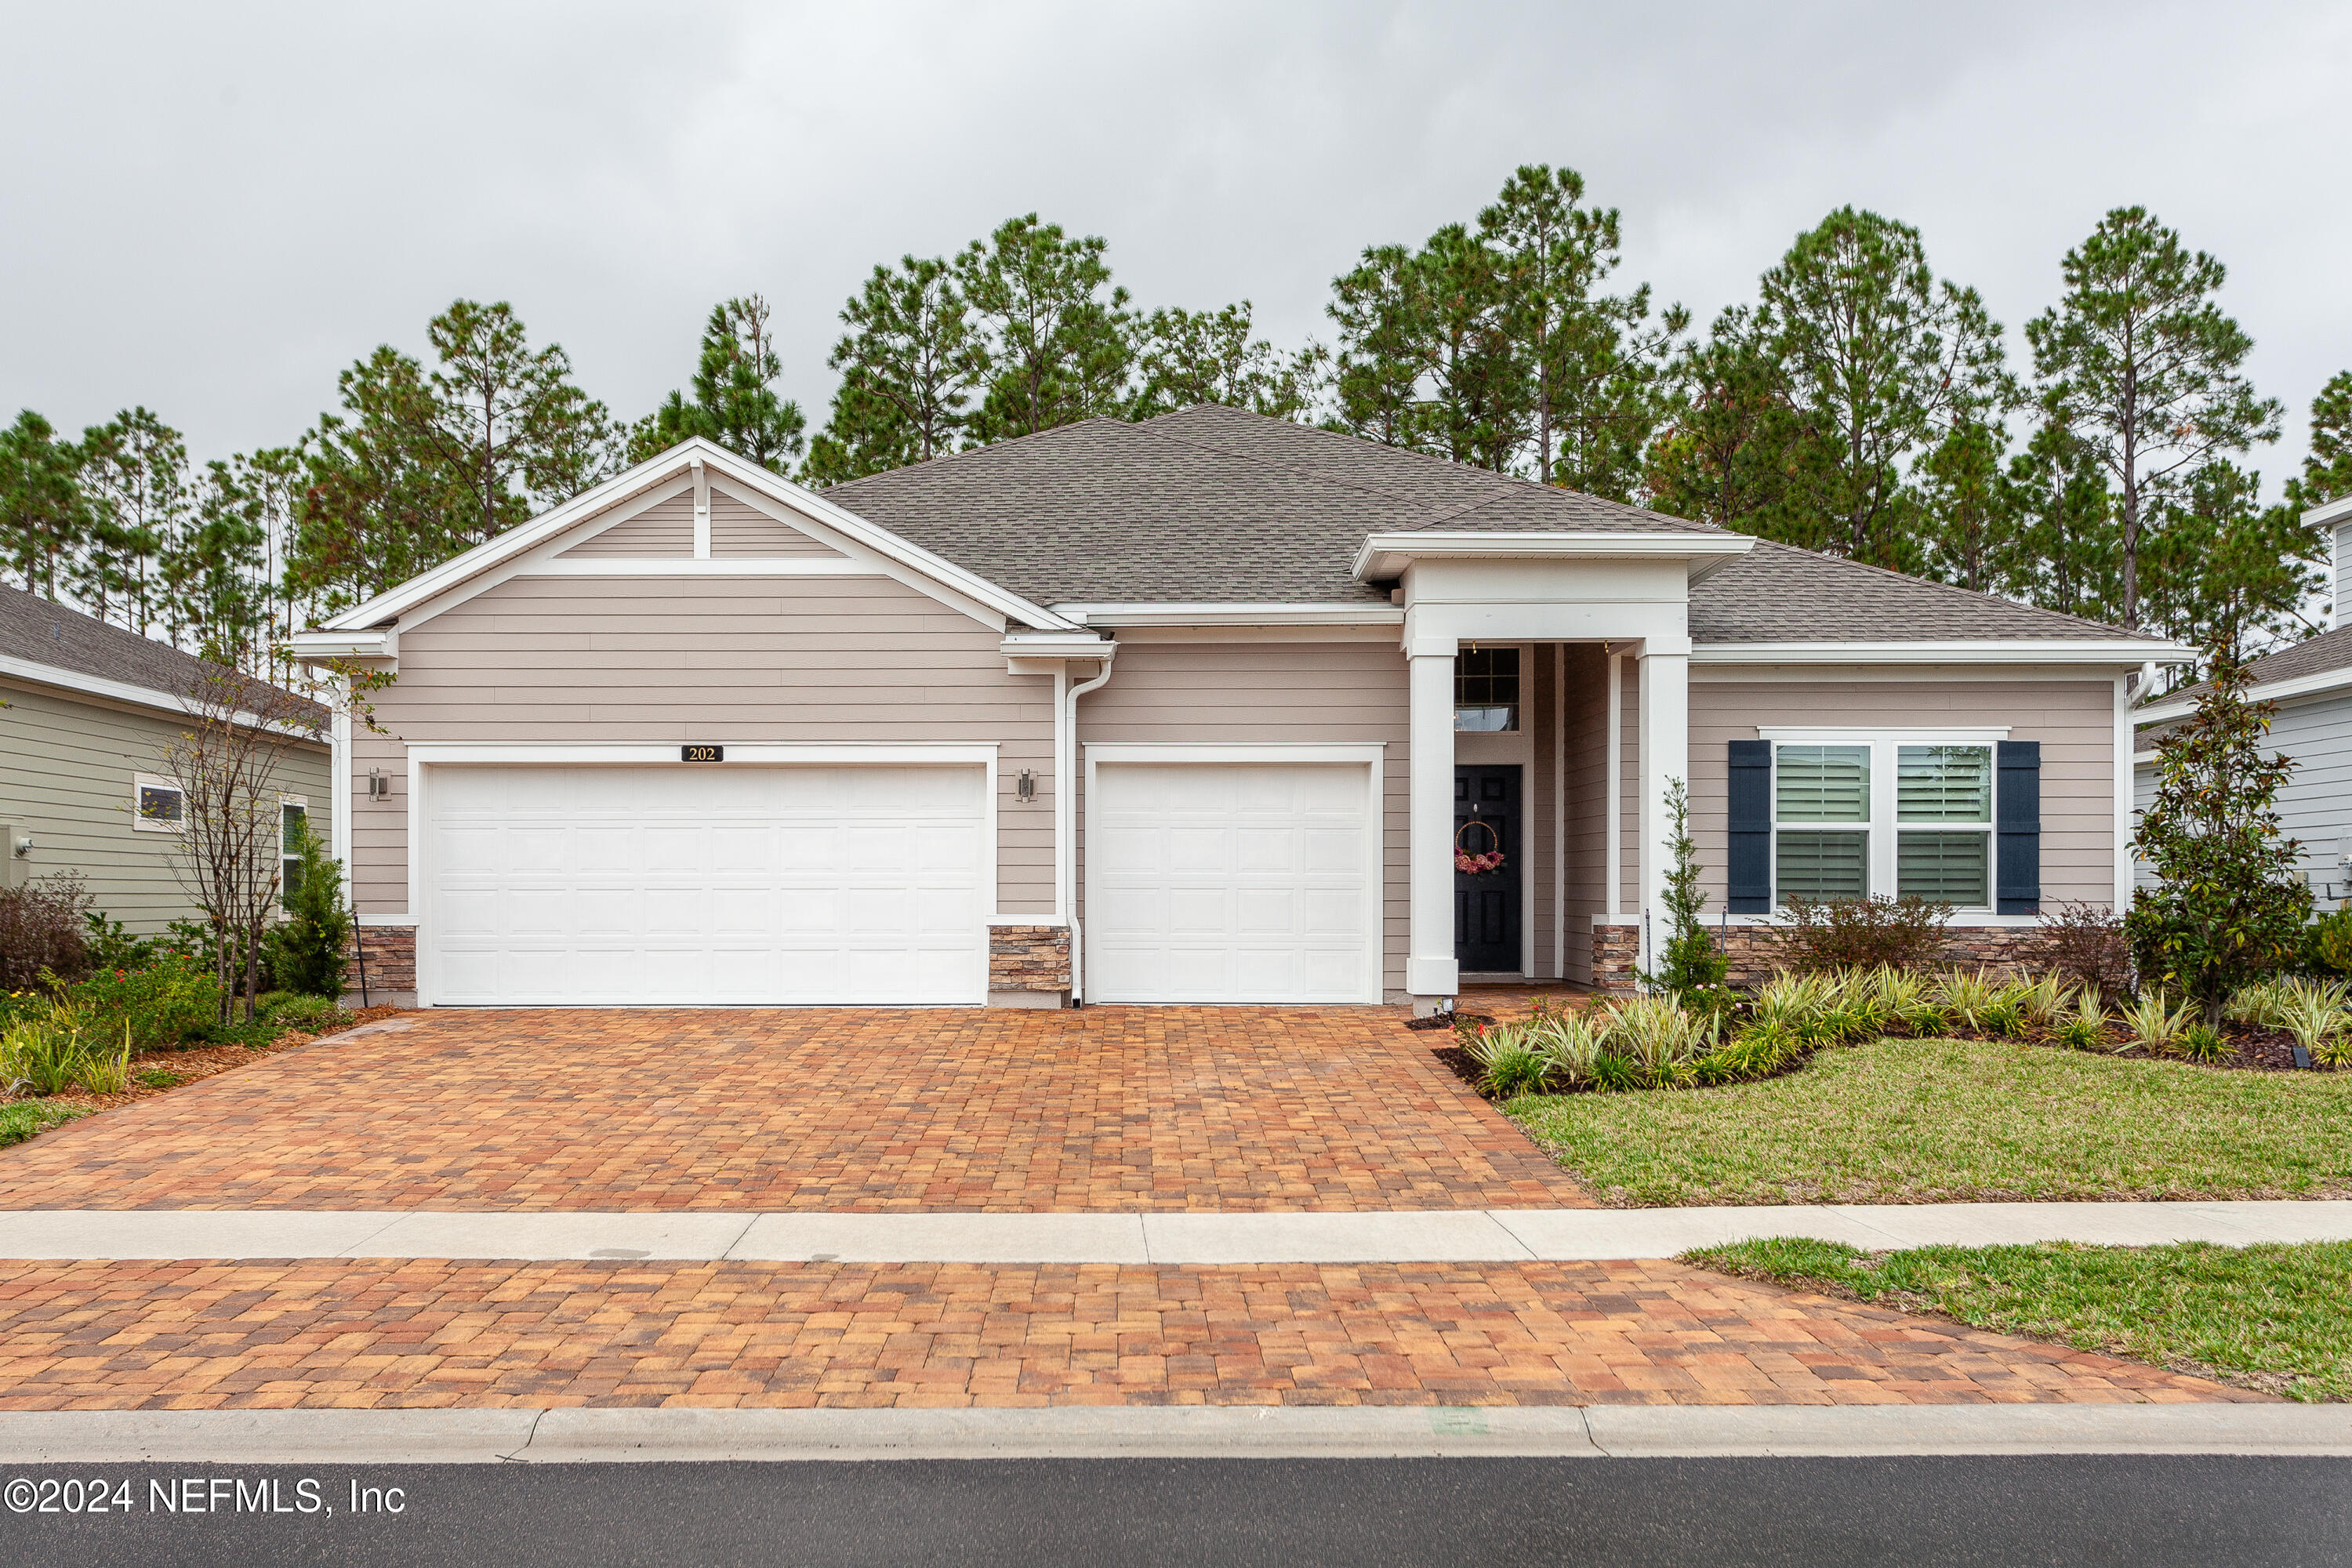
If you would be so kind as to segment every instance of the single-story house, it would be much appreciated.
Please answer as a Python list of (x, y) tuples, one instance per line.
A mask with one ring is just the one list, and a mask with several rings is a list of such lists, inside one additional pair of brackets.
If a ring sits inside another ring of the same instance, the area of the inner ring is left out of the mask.
[(1558, 978), (1622, 987), (1659, 931), (1673, 781), (1685, 781), (1712, 911), (1737, 950), (1785, 899), (1916, 890), (1955, 904), (1961, 952), (1999, 957), (2057, 900), (2111, 903), (2129, 889), (2130, 674), (2186, 651), (2161, 640), (1232, 408), (1198, 406), (1139, 423), (1093, 420), (811, 492), (700, 440), (677, 447), (298, 638), (307, 658), (356, 659), (396, 673), (372, 700), (382, 730), (338, 735), (351, 809), (335, 819), (379, 984), (409, 965), (422, 1004), (992, 1003), (1446, 1004), (1467, 976)]
[[(160, 934), (172, 921), (199, 914), (178, 869), (182, 792), (164, 770), (164, 747), (189, 728), (193, 697), (205, 691), (215, 668), (171, 647), (17, 588), (0, 586), (0, 857), (7, 888), (62, 872), (79, 874), (100, 912), (140, 935)], [(320, 739), (289, 742), (271, 784), (279, 792), (279, 835), (305, 816), (315, 833), (332, 833), (331, 747)]]
[[(2327, 531), (2332, 543), (2333, 595), (2328, 630), (2248, 663), (2250, 698), (2279, 704), (2268, 739), (2271, 754), (2286, 756), (2297, 763), (2277, 799), (2281, 821), (2288, 836), (2300, 841), (2305, 875), (2322, 910), (2352, 902), (2352, 496), (2305, 511), (2304, 522)], [(2155, 739), (2190, 713), (2208, 688), (2202, 682), (2143, 706), (2134, 714), (2140, 729), (2136, 754), (2136, 812), (2152, 804), (2155, 783)], [(2150, 875), (2143, 864), (2138, 876), (2146, 881)]]

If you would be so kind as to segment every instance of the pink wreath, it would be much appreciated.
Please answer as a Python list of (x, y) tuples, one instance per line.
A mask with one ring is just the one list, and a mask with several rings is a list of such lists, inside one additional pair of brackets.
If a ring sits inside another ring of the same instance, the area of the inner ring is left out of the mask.
[[(1506, 858), (1500, 848), (1499, 832), (1492, 824), (1478, 818), (1473, 818), (1457, 829), (1454, 861), (1457, 871), (1475, 876), (1498, 870), (1506, 864)], [(1472, 826), (1484, 828), (1490, 837), (1491, 847), (1482, 852), (1471, 852), (1463, 843), (1463, 838)]]

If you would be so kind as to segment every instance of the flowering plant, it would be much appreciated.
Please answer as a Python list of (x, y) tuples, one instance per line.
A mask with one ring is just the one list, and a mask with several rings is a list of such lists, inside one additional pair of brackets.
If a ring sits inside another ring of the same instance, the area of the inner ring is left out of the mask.
[(1482, 874), (1501, 868), (1505, 862), (1505, 857), (1499, 849), (1475, 854), (1457, 849), (1455, 859), (1456, 870), (1469, 874)]

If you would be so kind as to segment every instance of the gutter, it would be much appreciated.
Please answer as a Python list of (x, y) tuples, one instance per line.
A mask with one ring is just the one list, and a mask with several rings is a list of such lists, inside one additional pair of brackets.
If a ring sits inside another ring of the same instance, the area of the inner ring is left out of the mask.
[(1084, 974), (1081, 923), (1076, 910), (1077, 828), (1076, 790), (1077, 700), (1105, 685), (1112, 675), (1114, 643), (1100, 651), (1101, 666), (1097, 675), (1074, 687), (1067, 685), (1067, 664), (1057, 678), (1057, 731), (1056, 758), (1061, 775), (1055, 781), (1057, 870), (1060, 881), (1055, 898), (1071, 937), (1071, 1002), (1073, 1008), (1084, 1005)]

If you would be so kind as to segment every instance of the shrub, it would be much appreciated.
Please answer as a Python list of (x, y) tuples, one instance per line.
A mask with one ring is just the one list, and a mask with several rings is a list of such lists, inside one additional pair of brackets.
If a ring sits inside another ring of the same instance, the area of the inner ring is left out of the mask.
[(1528, 1044), (1542, 1056), (1551, 1080), (1570, 1088), (1592, 1086), (1601, 1071), (1600, 1060), (1606, 1053), (1601, 1032), (1591, 1018), (1580, 1013), (1546, 1013), (1531, 1020), (1528, 1026)]
[(1982, 1032), (1990, 1029), (1989, 1019), (2004, 987), (1982, 968), (1971, 973), (1953, 970), (1937, 978), (1935, 997), (1951, 1019), (1969, 1030)]
[(313, 997), (339, 998), (343, 989), (346, 954), (353, 920), (343, 900), (341, 869), (305, 824), (297, 824), (291, 847), (300, 859), (287, 904), (289, 918), (273, 931), (270, 943), (273, 973), (278, 985)]
[(2293, 999), (2286, 980), (2269, 978), (2241, 987), (2233, 993), (2225, 1006), (2225, 1016), (2258, 1026), (2283, 1026), (2283, 1014)]
[(1836, 1000), (1837, 986), (1832, 977), (1827, 974), (1782, 973), (1761, 987), (1751, 1005), (1751, 1016), (1757, 1025), (1777, 1025), (1797, 1033), (1810, 1035), (1820, 1018), (1829, 1011)]
[(2291, 1033), (2298, 1045), (2317, 1058), (2322, 1043), (2342, 1033), (2347, 1022), (2346, 1008), (2352, 991), (2345, 983), (2297, 980), (2284, 986), (2273, 1010), (2273, 1021)]
[(1906, 969), (1921, 967), (1934, 961), (1943, 948), (1945, 930), (1954, 907), (1912, 896), (1898, 899), (1883, 896), (1822, 902), (1792, 899), (1783, 911), (1784, 923), (1757, 928), (1772, 951), (1778, 966), (1800, 973), (1822, 973), (1886, 966)]
[(343, 1015), (336, 1000), (328, 996), (278, 993), (274, 1003), (269, 996), (263, 997), (260, 1016), (276, 1025), (315, 1032), (322, 1032), (339, 1021)]
[(1780, 1022), (1753, 1023), (1692, 1062), (1689, 1074), (1697, 1084), (1716, 1085), (1747, 1081), (1770, 1076), (1804, 1054), (1811, 1045), (1810, 1037)]
[(1496, 1024), (1478, 1030), (1465, 1048), (1482, 1068), (1480, 1089), (1496, 1099), (1507, 1099), (1522, 1093), (1538, 1092), (1543, 1087), (1549, 1067), (1543, 1055), (1528, 1042), (1528, 1026), (1514, 1024)]
[(2127, 1046), (2137, 1046), (2155, 1056), (2168, 1055), (2193, 1016), (2193, 1005), (2184, 1004), (2178, 1011), (2170, 1007), (2163, 992), (2152, 986), (2143, 992), (2136, 1002), (2123, 1011), (2122, 1021), (2128, 1034)]
[(80, 1032), (72, 1020), (54, 1014), (47, 1016), (20, 1020), (0, 1036), (0, 1078), (5, 1078), (9, 1087), (43, 1097), (58, 1094), (72, 1087), (80, 1078), (85, 1055)]
[(129, 1086), (131, 1047), (129, 1030), (126, 1025), (119, 1046), (89, 1039), (81, 1047), (76, 1076), (80, 1084), (94, 1094), (107, 1095), (123, 1092)]
[(1696, 845), (1689, 833), (1685, 782), (1676, 777), (1669, 781), (1666, 801), (1670, 822), (1669, 849), (1671, 863), (1664, 881), (1664, 899), (1667, 930), (1658, 971), (1639, 975), (1644, 986), (1662, 991), (1686, 1004), (1721, 1012), (1732, 1001), (1726, 984), (1729, 963), (1702, 919), (1708, 897), (1701, 887)]
[(2053, 1033), (2055, 1043), (2071, 1049), (2084, 1051), (2101, 1050), (2106, 1047), (2105, 1020), (2095, 992), (2085, 991), (2076, 1009), (2057, 1022)]
[(2016, 1001), (2024, 1022), (2031, 1027), (2044, 1029), (2054, 1027), (2064, 1012), (2075, 987), (2071, 976), (2052, 971), (2034, 980), (2014, 982), (2010, 989)]
[(156, 961), (159, 944), (156, 939), (137, 937), (128, 932), (121, 921), (111, 920), (93, 910), (85, 915), (87, 961), (91, 971), (142, 968)]
[(2023, 1034), (2027, 1026), (2025, 1002), (2016, 985), (1998, 986), (1980, 1011), (1978, 1026), (1984, 1033), (2001, 1037), (2015, 1037)]
[(1609, 1010), (1602, 1020), (1603, 1038), (1612, 1054), (1622, 1059), (1643, 1086), (1657, 1088), (1688, 1080), (1690, 1064), (1711, 1049), (1716, 1043), (1717, 1019), (1713, 1014), (1695, 1015), (1677, 1005), (1671, 996), (1633, 998)]
[(2179, 1036), (2175, 1047), (2179, 1055), (2191, 1061), (2206, 1064), (2221, 1061), (2231, 1054), (2232, 1048), (2219, 1031), (2200, 1021), (2189, 1025)]
[(2302, 946), (2302, 967), (2315, 974), (2352, 979), (2352, 908), (2345, 908), (2320, 916), (2305, 928)]
[(127, 1026), (135, 1047), (148, 1048), (190, 1038), (217, 1016), (217, 994), (213, 973), (192, 955), (172, 952), (142, 969), (101, 972), (57, 991), (57, 1005), (75, 1025), (110, 1036)]
[(2108, 907), (2074, 901), (2061, 903), (2044, 912), (2028, 951), (2033, 967), (2067, 977), (2105, 994), (2121, 994), (2129, 990), (2129, 952), (2123, 919)]
[(11, 991), (30, 989), (46, 971), (71, 979), (86, 973), (89, 963), (89, 917), (91, 900), (79, 877), (67, 873), (36, 879), (20, 888), (0, 890), (0, 984)]

